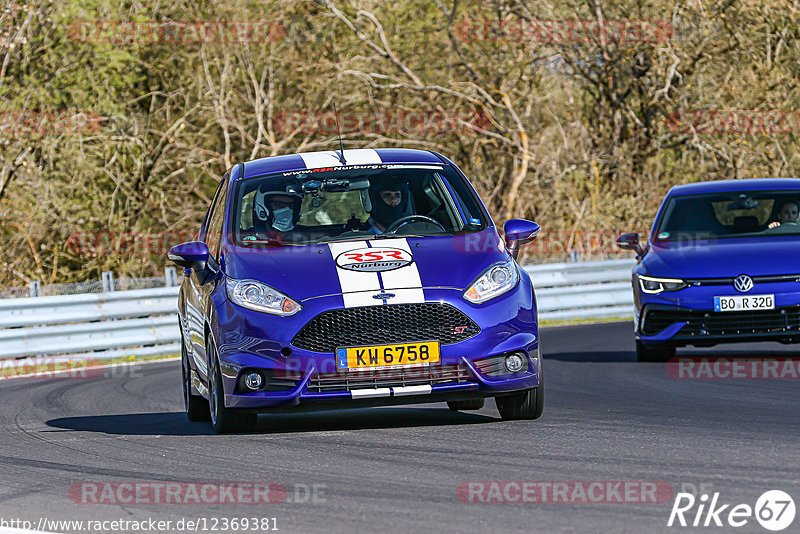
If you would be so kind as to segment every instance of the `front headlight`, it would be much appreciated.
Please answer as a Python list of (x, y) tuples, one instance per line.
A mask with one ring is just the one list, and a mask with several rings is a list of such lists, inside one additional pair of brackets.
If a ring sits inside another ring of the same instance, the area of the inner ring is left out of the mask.
[(267, 285), (254, 280), (238, 280), (226, 278), (227, 295), (234, 303), (243, 307), (257, 311), (284, 316), (290, 316), (296, 314), (302, 307), (301, 305), (289, 297)]
[(640, 287), (643, 292), (649, 294), (657, 294), (667, 290), (667, 292), (681, 290), (689, 285), (686, 282), (680, 279), (662, 278), (653, 277), (641, 275), (637, 275)]
[(464, 298), (469, 301), (476, 304), (484, 302), (501, 295), (507, 292), (516, 286), (519, 280), (519, 275), (513, 258), (506, 261), (493, 265), (486, 270), (481, 275), (464, 293)]

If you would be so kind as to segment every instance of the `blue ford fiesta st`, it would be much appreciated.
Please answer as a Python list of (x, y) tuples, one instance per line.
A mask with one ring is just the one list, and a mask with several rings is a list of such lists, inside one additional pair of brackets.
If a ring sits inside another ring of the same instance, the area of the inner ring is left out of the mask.
[(638, 234), (624, 234), (617, 239), (619, 247), (636, 251), (639, 262), (633, 269), (636, 349), (639, 361), (664, 361), (674, 356), (676, 346), (711, 346), (721, 343), (761, 341), (800, 343), (800, 179), (749, 179), (698, 183), (673, 187), (666, 196), (656, 216), (648, 244), (642, 249)]
[(516, 219), (506, 221), (502, 238), (472, 186), (455, 164), (438, 153), (400, 149), (362, 149), (277, 156), (237, 164), (223, 177), (196, 240), (171, 248), (168, 258), (186, 270), (179, 296), (179, 323), (182, 336), (183, 394), (189, 420), (210, 420), (216, 432), (245, 431), (254, 427), (258, 413), (334, 409), (445, 401), (452, 410), (480, 410), (486, 397), (494, 397), (503, 419), (537, 419), (542, 413), (544, 399), (535, 296), (530, 278), (515, 262), (519, 246), (536, 238), (540, 228), (533, 222)]

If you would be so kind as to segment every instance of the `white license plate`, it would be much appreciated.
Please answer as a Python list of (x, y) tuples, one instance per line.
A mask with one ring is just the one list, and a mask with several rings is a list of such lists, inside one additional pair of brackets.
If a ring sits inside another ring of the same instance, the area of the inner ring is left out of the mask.
[(725, 296), (714, 296), (714, 310), (718, 312), (749, 310), (767, 310), (774, 309), (774, 294), (766, 295), (747, 295)]

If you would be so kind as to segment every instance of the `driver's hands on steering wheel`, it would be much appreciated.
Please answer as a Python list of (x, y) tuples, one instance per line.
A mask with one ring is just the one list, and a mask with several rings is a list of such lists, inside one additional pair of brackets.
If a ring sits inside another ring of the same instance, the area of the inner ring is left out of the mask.
[(799, 223), (795, 221), (790, 221), (784, 222), (782, 223), (778, 221), (774, 221), (768, 225), (768, 229), (770, 229), (781, 226), (796, 226), (800, 225), (800, 223)]
[(385, 229), (384, 234), (394, 234), (399, 228), (415, 219), (434, 225), (440, 228), (442, 232), (446, 232), (446, 230), (441, 223), (430, 217), (424, 215), (420, 215), (411, 215), (403, 217), (395, 221)]

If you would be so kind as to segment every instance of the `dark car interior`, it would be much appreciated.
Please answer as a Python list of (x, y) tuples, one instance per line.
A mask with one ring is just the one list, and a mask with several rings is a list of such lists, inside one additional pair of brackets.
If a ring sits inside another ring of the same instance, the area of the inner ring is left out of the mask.
[(655, 236), (657, 240), (677, 240), (685, 237), (698, 238), (741, 237), (800, 233), (800, 225), (797, 220), (781, 220), (781, 209), (788, 204), (797, 206), (800, 192), (796, 191), (758, 191), (714, 194), (677, 196), (671, 199), (663, 214)]
[[(275, 244), (309, 244), (329, 241), (375, 237), (376, 233), (372, 230), (370, 217), (378, 201), (373, 184), (380, 183), (402, 184), (403, 190), (408, 191), (407, 210), (402, 221), (395, 221), (396, 227), (386, 226), (385, 233), (397, 236), (451, 234), (464, 231), (485, 229), (486, 220), (467, 187), (458, 177), (446, 176), (445, 172), (417, 168), (355, 174), (329, 179), (324, 172), (288, 178), (271, 176), (246, 180), (240, 183), (232, 206), (235, 243), (249, 245), (265, 241)], [(291, 231), (277, 235), (268, 226), (269, 222), (257, 219), (254, 198), (259, 187), (261, 192), (272, 191), (302, 196), (294, 227)]]

